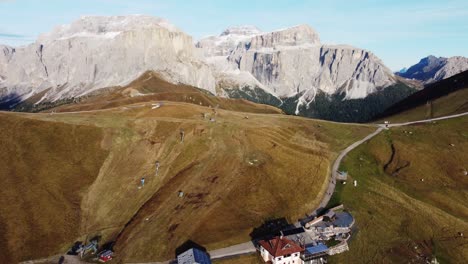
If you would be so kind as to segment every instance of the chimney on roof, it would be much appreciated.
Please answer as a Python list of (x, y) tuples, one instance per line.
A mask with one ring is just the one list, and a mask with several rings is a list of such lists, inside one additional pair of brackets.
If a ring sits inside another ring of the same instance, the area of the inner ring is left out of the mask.
[(283, 239), (283, 235), (284, 235), (282, 230), (281, 232), (280, 230), (280, 239), (282, 240)]

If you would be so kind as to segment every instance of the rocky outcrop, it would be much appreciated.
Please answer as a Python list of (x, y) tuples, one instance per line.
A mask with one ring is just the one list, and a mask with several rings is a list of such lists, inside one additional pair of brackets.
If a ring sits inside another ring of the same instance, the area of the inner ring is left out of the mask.
[(290, 28), (279, 30), (264, 34), (253, 37), (249, 43), (249, 49), (255, 50), (273, 48), (290, 47), (294, 47), (304, 45), (308, 46), (313, 45), (320, 45), (319, 35), (308, 25), (298, 25)]
[(268, 87), (277, 95), (281, 97), (290, 97), (300, 93), (307, 93), (310, 100), (313, 94), (320, 91), (330, 94), (345, 92), (347, 99), (362, 98), (369, 94), (396, 82), (392, 72), (373, 54), (365, 50), (343, 45), (321, 45), (317, 34), (310, 26), (302, 25), (287, 29), (256, 36), (248, 42), (242, 43), (229, 55), (228, 60), (236, 65), (242, 71), (250, 72), (259, 82)]
[(211, 68), (206, 64), (193, 44), (192, 38), (164, 20), (159, 18), (135, 15), (131, 16), (97, 17), (83, 17), (70, 25), (61, 26), (49, 33), (40, 36), (35, 43), (22, 47), (15, 48), (1, 47), (0, 64), (0, 87), (5, 87), (3, 93), (16, 93), (24, 99), (47, 89), (49, 89), (42, 100), (53, 100), (82, 95), (100, 88), (126, 84), (148, 70), (156, 71), (168, 80), (196, 86), (215, 93), (215, 81)]
[(464, 71), (468, 70), (468, 58), (457, 56), (448, 58), (440, 57), (436, 57), (432, 55), (422, 59), (416, 64), (407, 69), (406, 72), (400, 72), (396, 74), (405, 78), (419, 80), (426, 84), (431, 83), (448, 78)]
[(211, 36), (204, 38), (200, 40), (196, 43), (196, 47), (202, 49), (204, 55), (208, 57), (221, 56), (226, 56), (230, 54), (237, 46), (241, 42), (248, 41), (253, 37), (262, 33), (259, 29), (253, 26), (239, 26), (235, 27), (231, 27), (222, 32), (219, 36)]
[[(373, 114), (383, 110), (387, 106), (403, 98), (415, 90), (404, 85), (372, 52), (345, 45), (323, 45), (317, 33), (309, 25), (299, 25), (294, 27), (266, 33), (237, 31), (226, 30), (220, 36), (203, 39), (196, 44), (203, 52), (216, 75), (217, 89), (223, 96), (242, 98), (281, 107), (287, 113), (349, 122), (369, 120)], [(371, 94), (372, 98), (365, 101)], [(328, 108), (333, 109), (334, 114)]]
[(0, 45), (0, 82), (4, 81), (6, 78), (7, 77), (1, 74), (5, 74), (6, 70), (6, 66), (9, 61), (10, 61), (12, 56), (15, 51), (16, 50), (8, 46)]

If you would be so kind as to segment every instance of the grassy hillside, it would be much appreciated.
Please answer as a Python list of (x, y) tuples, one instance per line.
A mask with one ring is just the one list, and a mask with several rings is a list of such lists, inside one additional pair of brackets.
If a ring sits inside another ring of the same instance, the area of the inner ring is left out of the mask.
[[(465, 151), (468, 147), (468, 117), (463, 117), (429, 124), (397, 128), (392, 128), (351, 152), (342, 166), (349, 172), (352, 180), (358, 180), (358, 188), (351, 185), (341, 186), (333, 199), (335, 203), (343, 203), (356, 218), (357, 230), (350, 244), (350, 251), (332, 258), (330, 263), (423, 263), (434, 256), (442, 263), (464, 263), (468, 257), (468, 242), (466, 235), (468, 228), (468, 179), (464, 172), (467, 168), (468, 155)], [(463, 232), (465, 236), (461, 237), (458, 232)]]
[[(464, 263), (468, 257), (468, 240), (466, 236), (468, 228), (468, 179), (466, 175), (468, 155), (465, 151), (468, 147), (468, 116), (422, 125), (417, 125), (391, 129), (382, 133), (351, 152), (345, 159), (341, 169), (349, 172), (349, 183), (356, 179), (359, 185), (354, 188), (352, 184), (338, 185), (330, 203), (330, 207), (343, 203), (356, 219), (356, 223), (352, 238), (349, 243), (350, 251), (329, 258), (329, 263), (428, 263), (435, 257), (441, 263)], [(214, 263), (232, 264), (237, 263), (262, 263), (255, 254), (223, 260), (219, 260)]]
[(390, 107), (377, 117), (375, 118), (382, 120), (389, 120), (395, 122), (411, 121), (437, 117), (461, 113), (468, 111), (468, 71), (466, 71), (449, 78), (430, 85), (420, 91), (415, 93), (401, 101)]
[(80, 209), (81, 197), (95, 180), (108, 152), (101, 144), (103, 133), (101, 129), (95, 127), (31, 120), (11, 113), (7, 114), (1, 113), (0, 118), (1, 127), (0, 140), (0, 181), (3, 185), (0, 189), (0, 258), (2, 263), (15, 263), (19, 260), (34, 259), (48, 253), (63, 251), (80, 233), (80, 220), (83, 216)]
[(236, 111), (262, 113), (281, 113), (281, 110), (275, 107), (266, 105), (261, 105), (242, 99), (229, 99), (217, 97), (204, 90), (192, 86), (181, 84), (173, 84), (164, 80), (156, 73), (148, 71), (125, 87), (113, 87), (100, 89), (83, 97), (62, 99), (54, 102), (45, 102), (34, 105), (46, 92), (39, 94), (16, 106), (15, 110), (23, 112), (49, 112), (54, 111), (59, 112), (82, 111), (96, 110), (112, 108), (138, 103), (147, 102), (168, 101), (189, 103), (203, 106), (207, 106)]
[[(2, 168), (0, 176), (5, 185), (1, 193), (2, 205), (2, 226), (7, 228), (1, 240), (0, 249), (3, 259), (24, 260), (61, 253), (76, 240), (84, 240), (98, 234), (105, 241), (117, 240), (115, 248), (119, 259), (130, 262), (164, 260), (173, 257), (174, 249), (189, 238), (211, 249), (248, 240), (250, 231), (266, 219), (283, 216), (292, 221), (303, 216), (318, 204), (326, 186), (330, 165), (339, 150), (374, 130), (366, 126), (343, 125), (272, 114), (257, 114), (219, 109), (215, 117), (212, 109), (194, 104), (166, 102), (162, 108), (152, 110), (148, 103), (128, 105), (97, 112), (42, 114), (28, 114), (8, 113), (2, 114)], [(226, 108), (264, 113), (265, 106), (239, 101), (225, 100)], [(158, 160), (161, 165), (159, 174), (154, 176), (154, 163)], [(137, 189), (141, 176), (147, 179), (143, 189)], [(180, 142), (180, 129), (185, 131), (184, 143)], [(184, 192), (183, 199), (178, 197), (179, 190)], [(14, 173), (24, 167), (24, 174)], [(208, 113), (208, 119), (203, 119), (203, 113)], [(208, 121), (212, 115), (217, 122)]]

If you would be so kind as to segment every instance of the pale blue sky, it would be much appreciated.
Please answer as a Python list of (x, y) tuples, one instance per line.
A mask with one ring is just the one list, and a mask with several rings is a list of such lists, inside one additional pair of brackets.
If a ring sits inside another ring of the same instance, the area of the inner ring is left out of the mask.
[(294, 0), (285, 1), (261, 0), (237, 0), (231, 1), (201, 0), (191, 1), (187, 0), (161, 1), (139, 0), (84, 0), (74, 1), (62, 0), (0, 0), (0, 43), (12, 45), (23, 45), (34, 41), (38, 34), (49, 31), (57, 25), (69, 23), (83, 15), (109, 15), (146, 14), (165, 18), (196, 39), (208, 35), (218, 34), (226, 27), (245, 24), (254, 25), (265, 31), (306, 23), (316, 29), (323, 43), (348, 44), (369, 50), (379, 56), (393, 71), (414, 64), (421, 58), (431, 54), (438, 56), (453, 56), (457, 55), (468, 56), (468, 0), (462, 0), (337, 0), (318, 1)]

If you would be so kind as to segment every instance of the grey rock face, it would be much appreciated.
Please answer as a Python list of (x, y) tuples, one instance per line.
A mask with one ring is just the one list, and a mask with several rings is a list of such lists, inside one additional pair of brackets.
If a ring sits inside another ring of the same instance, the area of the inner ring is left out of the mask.
[(201, 40), (195, 45), (190, 37), (163, 19), (146, 16), (116, 16), (114, 17), (84, 17), (70, 25), (58, 27), (51, 32), (40, 36), (36, 42), (28, 46), (15, 48), (0, 46), (0, 95), (15, 93), (25, 99), (43, 91), (48, 90), (42, 100), (52, 100), (83, 95), (100, 88), (126, 84), (135, 79), (145, 71), (154, 70), (170, 81), (193, 85), (216, 93), (216, 88), (233, 89), (248, 87), (258, 89), (276, 98), (292, 98), (299, 95), (298, 104), (306, 104), (314, 99), (318, 92), (329, 94), (345, 93), (345, 99), (362, 98), (396, 82), (395, 76), (375, 55), (362, 49), (341, 45), (321, 45), (318, 34), (309, 26), (301, 25), (285, 29), (264, 33), (252, 26), (231, 27), (218, 36), (210, 37)]
[(259, 29), (253, 26), (240, 26), (229, 28), (224, 31), (218, 36), (210, 36), (202, 39), (196, 43), (196, 47), (202, 49), (205, 56), (209, 57), (218, 56), (226, 56), (230, 54), (237, 46), (241, 42), (250, 40), (253, 37), (262, 33)]
[(346, 93), (346, 99), (362, 98), (382, 87), (388, 86), (395, 83), (394, 75), (376, 56), (365, 50), (343, 45), (321, 45), (318, 35), (313, 29), (305, 25), (301, 25), (292, 28), (271, 32), (253, 37), (249, 42), (240, 43), (227, 59), (238, 67), (240, 71), (246, 71), (250, 73), (262, 84), (271, 89), (278, 97), (291, 97), (298, 93), (302, 93), (307, 96), (306, 101), (313, 100), (314, 96), (319, 90), (329, 94), (334, 94), (340, 92)]
[(36, 42), (27, 46), (13, 49), (8, 47), (0, 47), (0, 88), (5, 86), (3, 93), (17, 93), (24, 99), (50, 88), (43, 99), (50, 100), (82, 95), (100, 88), (125, 84), (133, 80), (146, 71), (151, 70), (159, 72), (170, 81), (183, 83), (200, 87), (215, 93), (215, 80), (210, 68), (199, 55), (193, 44), (192, 38), (164, 20), (147, 16), (118, 16), (114, 17), (84, 17), (70, 25), (58, 27), (50, 33), (41, 35)]
[(291, 28), (275, 31), (253, 37), (249, 43), (250, 49), (275, 48), (284, 46), (286, 47), (290, 46), (311, 45), (319, 45), (320, 43), (319, 36), (310, 26), (306, 25), (300, 25)]
[(416, 64), (412, 66), (405, 72), (396, 74), (405, 78), (419, 80), (426, 84), (434, 82), (445, 79), (462, 72), (468, 70), (468, 58), (457, 56), (448, 58), (440, 57), (436, 57), (432, 55), (422, 59)]
[(4, 80), (6, 77), (7, 76), (3, 76), (2, 73), (6, 72), (6, 66), (9, 61), (10, 61), (12, 56), (15, 51), (16, 50), (11, 47), (5, 46), (4, 45), (0, 45), (0, 82)]

